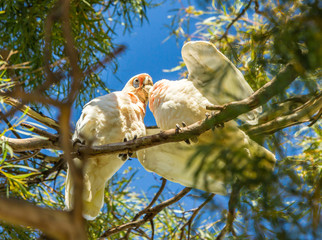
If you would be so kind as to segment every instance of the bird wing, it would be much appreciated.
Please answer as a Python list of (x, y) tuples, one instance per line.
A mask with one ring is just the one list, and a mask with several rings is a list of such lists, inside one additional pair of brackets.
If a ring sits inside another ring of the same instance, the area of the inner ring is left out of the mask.
[[(197, 137), (199, 142), (188, 145), (182, 142), (174, 143), (169, 143), (142, 150), (137, 153), (139, 161), (148, 170), (156, 173), (171, 181), (176, 182), (188, 187), (194, 187), (203, 190), (220, 194), (226, 194), (226, 183), (229, 184), (237, 178), (257, 182), (265, 175), (270, 175), (274, 166), (275, 158), (273, 154), (253, 141), (240, 129), (234, 121), (225, 122), (225, 127), (207, 131)], [(183, 79), (178, 81), (161, 80), (155, 84), (150, 93), (150, 108), (153, 113), (159, 127), (163, 130), (172, 128), (184, 121), (188, 125), (205, 118), (206, 106), (210, 104), (208, 100), (195, 88), (192, 82)], [(148, 134), (153, 134), (159, 131), (155, 129), (148, 129)]]
[[(209, 42), (201, 41), (192, 41), (185, 44), (182, 49), (182, 56), (188, 70), (189, 74), (188, 80), (192, 81), (196, 88), (213, 104), (223, 104), (244, 99), (248, 97), (253, 93), (252, 89), (244, 78), (242, 73), (236, 68), (232, 62), (215, 47), (215, 45)], [(257, 124), (258, 116), (261, 111), (261, 107), (240, 116), (240, 119), (250, 124)]]
[[(137, 157), (140, 162), (147, 171), (153, 172), (173, 182), (176, 182), (187, 187), (193, 187), (198, 189), (223, 195), (226, 195), (226, 188), (223, 182), (214, 178), (210, 175), (204, 175), (202, 167), (200, 164), (203, 160), (198, 156), (194, 159), (195, 148), (179, 141), (174, 143), (169, 143), (137, 151)], [(160, 129), (147, 129), (147, 135), (152, 135), (160, 132)], [(198, 169), (202, 168), (201, 174), (198, 174)]]

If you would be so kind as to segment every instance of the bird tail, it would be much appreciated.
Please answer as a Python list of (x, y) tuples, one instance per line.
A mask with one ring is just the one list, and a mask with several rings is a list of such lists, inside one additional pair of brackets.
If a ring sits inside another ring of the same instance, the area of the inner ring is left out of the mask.
[[(95, 183), (95, 178), (90, 179), (86, 174), (85, 177), (85, 182), (83, 190), (83, 217), (88, 220), (94, 220), (100, 212), (100, 210), (104, 203), (104, 199), (105, 181), (103, 181), (99, 184)], [(68, 168), (65, 184), (65, 203), (66, 209), (70, 210), (73, 209), (73, 194), (74, 196), (73, 182), (71, 178), (71, 174)], [(95, 189), (92, 187), (95, 186)]]
[[(84, 171), (84, 177), (83, 198), (82, 196), (83, 204), (83, 217), (88, 220), (92, 220), (96, 218), (104, 204), (104, 196), (105, 184), (124, 163), (125, 162), (120, 160), (114, 156), (105, 156), (103, 157), (89, 158), (85, 166)], [(73, 183), (71, 177), (70, 170), (68, 169), (66, 178), (65, 187), (65, 204), (67, 209), (73, 209)], [(75, 158), (75, 163), (78, 164), (80, 160)]]
[(67, 172), (67, 173), (65, 181), (65, 204), (66, 210), (71, 210), (73, 208), (72, 203), (73, 195), (73, 191), (72, 187), (73, 185), (72, 183), (70, 170), (68, 167)]

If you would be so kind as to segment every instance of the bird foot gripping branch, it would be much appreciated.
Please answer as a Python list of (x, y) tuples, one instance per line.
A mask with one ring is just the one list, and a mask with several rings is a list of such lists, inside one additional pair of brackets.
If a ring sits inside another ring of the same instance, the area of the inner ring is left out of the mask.
[[(191, 141), (194, 143), (197, 143), (198, 141), (198, 140), (197, 136), (193, 136), (195, 137), (191, 137), (190, 139), (185, 139), (184, 142), (189, 145), (191, 144), (190, 140)], [(179, 131), (182, 131), (182, 128), (181, 127), (177, 122), (176, 126), (175, 131), (177, 134), (181, 132)], [(183, 128), (187, 128), (187, 124), (183, 121), (182, 122), (182, 126)]]
[[(131, 157), (133, 156), (133, 151), (132, 153), (129, 149), (127, 153), (124, 153), (118, 154), (118, 158), (122, 160), (122, 161), (126, 161), (127, 160)], [(123, 142), (127, 142), (128, 141), (127, 138), (124, 138)], [(133, 139), (133, 140), (137, 139), (137, 135), (135, 135)]]

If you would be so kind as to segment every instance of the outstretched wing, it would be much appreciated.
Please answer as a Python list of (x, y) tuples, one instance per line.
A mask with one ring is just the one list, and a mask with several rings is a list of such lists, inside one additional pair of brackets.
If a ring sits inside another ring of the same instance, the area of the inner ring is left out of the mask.
[[(182, 56), (188, 70), (189, 74), (188, 80), (192, 81), (195, 87), (213, 104), (223, 104), (234, 101), (245, 99), (253, 93), (252, 89), (244, 78), (242, 74), (227, 57), (220, 52), (212, 43), (203, 41), (192, 41), (185, 44), (182, 49)], [(261, 107), (240, 116), (241, 119), (250, 124), (256, 124), (258, 120), (258, 116), (261, 111)]]

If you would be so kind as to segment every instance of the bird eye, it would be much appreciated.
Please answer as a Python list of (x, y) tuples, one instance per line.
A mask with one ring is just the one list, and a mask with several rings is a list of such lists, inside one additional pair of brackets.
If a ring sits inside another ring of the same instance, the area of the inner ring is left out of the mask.
[(138, 88), (140, 84), (139, 79), (137, 78), (135, 78), (133, 82), (133, 86), (134, 88)]

